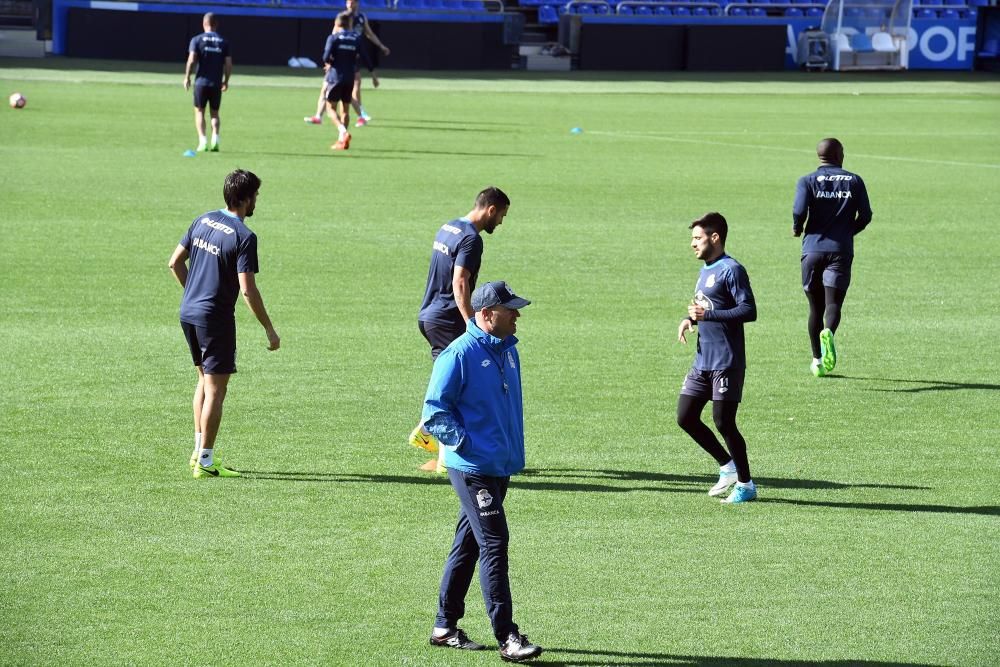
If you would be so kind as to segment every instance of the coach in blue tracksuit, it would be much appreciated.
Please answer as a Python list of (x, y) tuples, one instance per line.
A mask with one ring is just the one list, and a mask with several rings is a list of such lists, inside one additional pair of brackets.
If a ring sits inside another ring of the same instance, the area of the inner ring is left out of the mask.
[(430, 639), (431, 645), (477, 651), (486, 647), (470, 640), (457, 625), (465, 610), (465, 600), (478, 560), (482, 593), (503, 660), (516, 662), (533, 658), (542, 653), (542, 648), (529, 642), (514, 623), (508, 572), (508, 528), (503, 505), (511, 475), (521, 472), (525, 463), (520, 365), (515, 334), (519, 310), (531, 302), (515, 295), (504, 281), (494, 281), (478, 287), (470, 298), (475, 317), (469, 320), (466, 332), (451, 343), (436, 359), (424, 403), (423, 418), (426, 429), (438, 439), (444, 449), (449, 478), (461, 504), (455, 536), (441, 583), (436, 623)]

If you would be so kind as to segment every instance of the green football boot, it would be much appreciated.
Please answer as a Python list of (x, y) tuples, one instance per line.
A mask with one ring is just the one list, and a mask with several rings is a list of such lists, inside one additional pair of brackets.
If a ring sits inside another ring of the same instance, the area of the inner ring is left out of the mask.
[(822, 351), (822, 360), (824, 369), (828, 373), (834, 370), (837, 359), (833, 332), (829, 329), (822, 329), (820, 336), (820, 340)]
[(223, 478), (236, 477), (240, 477), (241, 473), (224, 467), (217, 462), (210, 466), (196, 465), (193, 471), (193, 477), (197, 479), (218, 477)]

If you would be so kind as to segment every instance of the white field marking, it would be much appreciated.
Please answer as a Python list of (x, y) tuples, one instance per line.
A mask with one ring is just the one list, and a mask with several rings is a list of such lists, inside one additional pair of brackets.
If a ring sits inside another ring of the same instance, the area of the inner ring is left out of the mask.
[[(772, 146), (755, 144), (748, 144), (714, 141), (703, 139), (694, 139), (651, 133), (629, 132), (589, 131), (588, 134), (616, 137), (631, 137), (645, 139), (652, 139), (672, 142), (719, 146), (733, 148), (742, 148), (767, 151), (814, 154), (813, 150)], [(1000, 169), (1000, 164), (996, 164), (930, 159), (922, 158), (876, 155), (848, 152), (847, 155), (852, 158), (859, 158), (938, 165), (977, 167)]]

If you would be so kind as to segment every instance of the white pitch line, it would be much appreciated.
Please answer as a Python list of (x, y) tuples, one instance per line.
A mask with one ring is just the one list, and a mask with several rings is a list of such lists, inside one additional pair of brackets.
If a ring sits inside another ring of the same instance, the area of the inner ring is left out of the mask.
[[(718, 146), (734, 148), (742, 148), (769, 151), (814, 154), (810, 150), (764, 145), (736, 143), (687, 138), (650, 133), (597, 131), (588, 131), (589, 134), (608, 136), (621, 136), (645, 139), (653, 139), (671, 142)], [(863, 154), (852, 152), (848, 154), (853, 158), (859, 158), (938, 165), (1000, 169), (1000, 164), (981, 163), (893, 156)]]

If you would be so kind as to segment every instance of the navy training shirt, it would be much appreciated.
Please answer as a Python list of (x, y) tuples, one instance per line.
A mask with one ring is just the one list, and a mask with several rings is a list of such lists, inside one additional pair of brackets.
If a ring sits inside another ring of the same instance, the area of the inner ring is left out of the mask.
[(821, 165), (816, 171), (800, 178), (797, 183), (793, 211), (793, 231), (797, 233), (804, 231), (802, 246), (803, 253), (838, 253), (853, 256), (853, 237), (864, 229), (872, 219), (872, 212), (866, 188), (860, 176), (833, 165)]
[(362, 58), (368, 70), (372, 71), (372, 65), (369, 58), (360, 47), (360, 37), (356, 32), (343, 30), (327, 37), (323, 57), (324, 63), (332, 65), (325, 76), (326, 81), (333, 86), (344, 81), (353, 81), (358, 68), (358, 56)]
[(694, 301), (705, 309), (705, 320), (697, 322), (698, 328), (697, 350), (693, 366), (697, 370), (744, 369), (746, 364), (744, 330), (743, 323), (756, 321), (756, 307), (747, 272), (741, 264), (727, 255), (723, 255), (710, 264), (706, 264), (701, 270), (695, 291)]
[(224, 210), (217, 210), (203, 214), (194, 221), (179, 243), (189, 251), (189, 270), (180, 307), (180, 318), (182, 322), (210, 328), (214, 325), (227, 325), (235, 322), (235, 305), (240, 291), (238, 273), (258, 273), (257, 237), (239, 218)]
[(418, 321), (441, 324), (463, 324), (463, 318), (455, 300), (452, 284), (455, 266), (461, 266), (471, 273), (470, 292), (475, 289), (482, 258), (483, 242), (475, 227), (468, 219), (462, 218), (445, 223), (437, 233), (433, 243), (424, 299), (418, 315)]
[(225, 61), (229, 54), (229, 43), (216, 32), (206, 32), (193, 37), (189, 46), (189, 51), (197, 54), (197, 69), (195, 85), (204, 86), (221, 87), (223, 79)]

